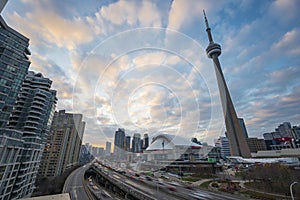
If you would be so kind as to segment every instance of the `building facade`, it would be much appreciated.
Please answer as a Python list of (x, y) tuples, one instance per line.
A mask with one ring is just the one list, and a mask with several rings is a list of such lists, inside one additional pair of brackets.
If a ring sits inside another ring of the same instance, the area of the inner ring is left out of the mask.
[(131, 148), (130, 147), (131, 141), (130, 143), (131, 137), (129, 136), (125, 136), (124, 146), (124, 150), (128, 152), (130, 152)]
[(218, 147), (222, 148), (221, 149), (221, 155), (224, 159), (225, 158), (231, 155), (230, 152), (230, 147), (229, 142), (227, 137), (224, 137), (220, 136), (215, 142), (215, 146)]
[(249, 147), (251, 153), (257, 153), (259, 151), (263, 151), (267, 150), (267, 147), (264, 139), (254, 138), (247, 138), (246, 141), (247, 139), (247, 143)]
[(115, 132), (114, 145), (114, 154), (115, 158), (119, 159), (123, 158), (124, 151), (125, 135), (125, 130), (121, 128), (120, 128)]
[(132, 143), (132, 152), (135, 153), (140, 153), (141, 151), (141, 143), (142, 145), (141, 140), (141, 135), (139, 133), (135, 133), (133, 136)]
[(68, 169), (74, 166), (78, 165), (81, 146), (85, 127), (85, 122), (81, 120), (83, 118), (82, 114), (65, 113), (65, 110), (60, 110), (59, 112), (55, 112), (49, 136), (44, 151), (39, 171), (39, 177), (53, 177), (58, 176)]
[(238, 118), (239, 123), (242, 128), (243, 133), (245, 138), (248, 138), (248, 133), (246, 127), (245, 122), (243, 118)]
[(111, 142), (106, 142), (105, 152), (106, 156), (110, 156), (111, 154)]
[(12, 196), (18, 198), (31, 196), (35, 188), (35, 180), (36, 180), (43, 150), (49, 133), (57, 100), (55, 90), (51, 90), (52, 81), (50, 79), (46, 78), (40, 73), (29, 71), (25, 78), (20, 92), (19, 93), (14, 109), (10, 118), (8, 128), (13, 130), (22, 131), (22, 138), (24, 142), (22, 151), (20, 155), (20, 166), (15, 184), (13, 188)]
[(144, 140), (143, 145), (143, 150), (147, 149), (149, 145), (149, 138), (148, 134), (144, 134), (144, 137), (143, 142)]
[[(43, 149), (48, 135), (56, 104), (56, 91), (51, 90), (52, 81), (49, 79), (44, 77), (39, 73), (35, 73), (30, 71), (26, 76), (20, 91), (9, 120), (5, 132), (11, 134), (11, 137), (16, 138), (21, 146), (19, 146), (19, 151), (14, 153), (10, 148), (4, 148), (5, 154), (10, 156), (14, 163), (14, 167), (13, 171), (6, 171), (4, 177), (8, 175), (11, 179), (9, 183), (13, 183), (13, 187), (7, 186), (10, 188), (10, 199), (16, 199), (31, 196), (35, 188), (35, 183)], [(5, 187), (5, 182), (1, 183), (1, 187)], [(12, 168), (8, 165), (8, 169)]]
[[(12, 193), (15, 182), (20, 165), (20, 157), (18, 156), (22, 151), (24, 142), (22, 138), (22, 132), (20, 131), (8, 129), (7, 126), (9, 118), (12, 113), (17, 97), (28, 70), (30, 63), (29, 58), (30, 52), (28, 48), (30, 40), (7, 25), (1, 15), (0, 17), (0, 156), (0, 199), (14, 199), (15, 197), (11, 195)], [(0, 10), (2, 10), (7, 1), (2, 0), (0, 3)]]
[(28, 56), (30, 52), (28, 48), (29, 44), (29, 39), (28, 39), (7, 25), (2, 17), (0, 15), (0, 111), (1, 109), (0, 118), (0, 128), (5, 128), (9, 119), (10, 115), (12, 111), (17, 98), (18, 93), (20, 90), (23, 82), (27, 73), (30, 63)]

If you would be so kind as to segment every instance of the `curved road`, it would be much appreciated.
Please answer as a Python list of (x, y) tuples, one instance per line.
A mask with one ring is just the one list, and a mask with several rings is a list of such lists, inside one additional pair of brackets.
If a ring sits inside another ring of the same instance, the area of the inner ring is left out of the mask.
[(89, 200), (89, 198), (85, 191), (84, 187), (83, 186), (84, 183), (82, 181), (84, 180), (83, 177), (86, 170), (88, 169), (89, 165), (90, 164), (86, 165), (85, 165), (75, 170), (70, 174), (65, 182), (63, 190), (63, 193), (69, 193), (72, 200)]

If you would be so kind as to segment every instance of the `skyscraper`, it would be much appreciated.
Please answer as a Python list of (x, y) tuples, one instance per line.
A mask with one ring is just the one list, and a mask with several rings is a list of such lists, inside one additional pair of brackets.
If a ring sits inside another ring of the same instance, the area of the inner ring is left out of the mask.
[(240, 124), (241, 128), (242, 126), (243, 133), (246, 139), (247, 138), (249, 137), (248, 134), (245, 123), (243, 118), (238, 118), (238, 120)]
[[(13, 199), (18, 198), (15, 196), (11, 196), (20, 165), (20, 157), (18, 156), (22, 152), (24, 141), (22, 137), (23, 132), (16, 130), (6, 128), (13, 110), (13, 107), (17, 99), (18, 94), (21, 88), (30, 64), (29, 58), (30, 52), (28, 48), (30, 40), (7, 25), (1, 15), (0, 17), (0, 156), (0, 199)], [(0, 12), (1, 12), (7, 1), (8, 0), (0, 0)]]
[(111, 152), (111, 143), (107, 141), (106, 144), (105, 152), (106, 156), (110, 156)]
[(66, 113), (65, 110), (60, 110), (59, 112), (55, 112), (49, 136), (47, 140), (47, 144), (44, 150), (40, 167), (39, 172), (39, 176), (44, 177), (50, 177), (57, 176), (61, 174), (67, 169), (72, 167), (78, 165), (81, 145), (85, 127), (85, 122), (81, 120), (83, 118), (82, 114)]
[(148, 148), (149, 144), (149, 138), (148, 134), (144, 134), (144, 139), (143, 148), (144, 150)]
[(22, 153), (20, 155), (20, 166), (15, 183), (13, 188), (12, 197), (16, 196), (18, 198), (31, 196), (35, 187), (35, 182), (46, 140), (50, 130), (52, 120), (56, 105), (56, 91), (51, 89), (52, 80), (46, 78), (40, 73), (29, 71), (24, 80), (21, 91), (20, 91), (11, 116), (9, 120), (8, 128), (13, 130), (22, 131), (22, 140), (24, 141)]
[(16, 101), (18, 93), (21, 88), (24, 79), (27, 73), (30, 64), (28, 56), (30, 52), (28, 48), (29, 43), (29, 39), (28, 39), (7, 25), (0, 15), (0, 112), (1, 110), (0, 119), (0, 128), (4, 128), (7, 124), (14, 105)]
[(130, 136), (126, 136), (125, 139), (124, 143), (125, 141), (124, 146), (124, 150), (128, 152), (130, 151), (130, 143), (131, 137)]
[(139, 133), (135, 133), (132, 140), (132, 152), (137, 153), (141, 152), (141, 135)]
[(206, 50), (207, 56), (213, 60), (215, 71), (219, 89), (220, 95), (226, 127), (227, 132), (227, 136), (229, 140), (230, 145), (231, 155), (234, 156), (251, 157), (250, 151), (248, 146), (241, 126), (238, 120), (236, 112), (230, 96), (221, 67), (218, 57), (221, 53), (221, 46), (213, 41), (211, 30), (208, 24), (208, 22), (204, 11), (203, 10), (206, 25), (206, 29), (208, 36), (209, 44)]
[(114, 153), (116, 157), (120, 159), (121, 158), (123, 157), (124, 148), (125, 134), (125, 130), (121, 128), (120, 128), (115, 132), (114, 145)]

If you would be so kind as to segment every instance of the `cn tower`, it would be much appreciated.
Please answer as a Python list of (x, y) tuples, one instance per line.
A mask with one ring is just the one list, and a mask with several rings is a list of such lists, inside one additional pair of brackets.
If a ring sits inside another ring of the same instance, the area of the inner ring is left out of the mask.
[(218, 84), (223, 111), (226, 127), (227, 132), (227, 136), (229, 141), (231, 153), (232, 156), (239, 156), (247, 158), (251, 157), (251, 154), (240, 124), (238, 120), (237, 115), (232, 102), (228, 88), (226, 84), (224, 76), (221, 67), (218, 57), (221, 53), (221, 46), (213, 41), (211, 30), (208, 23), (206, 15), (204, 10), (203, 10), (206, 27), (206, 31), (208, 35), (209, 43), (208, 47), (206, 49), (207, 56), (213, 60), (214, 66), (215, 71)]

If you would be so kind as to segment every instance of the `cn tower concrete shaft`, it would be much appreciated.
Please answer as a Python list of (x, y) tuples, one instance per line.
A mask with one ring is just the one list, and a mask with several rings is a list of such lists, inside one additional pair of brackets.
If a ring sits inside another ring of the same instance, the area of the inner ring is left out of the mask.
[(206, 29), (208, 36), (209, 44), (206, 50), (207, 56), (213, 60), (219, 90), (223, 112), (225, 120), (227, 135), (229, 141), (231, 153), (232, 156), (241, 156), (247, 158), (251, 157), (251, 154), (240, 124), (230, 96), (230, 94), (227, 86), (225, 80), (221, 67), (218, 57), (221, 53), (221, 46), (213, 41), (210, 27), (209, 26), (205, 13), (204, 11), (204, 16), (206, 25)]

